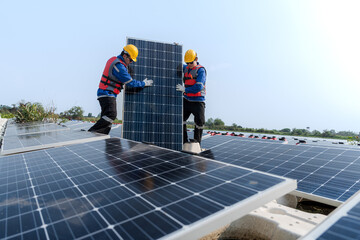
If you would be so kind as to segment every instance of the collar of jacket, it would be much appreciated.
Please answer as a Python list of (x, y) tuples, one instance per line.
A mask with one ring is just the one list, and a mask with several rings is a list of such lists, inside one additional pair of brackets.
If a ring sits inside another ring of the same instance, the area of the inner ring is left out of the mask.
[(191, 68), (188, 66), (185, 68), (190, 69), (192, 69), (190, 70), (194, 69), (200, 65), (198, 61), (197, 64), (197, 65), (192, 68)]
[[(119, 55), (116, 57), (126, 64), (125, 60), (124, 59), (121, 55)], [(127, 66), (128, 66), (128, 65), (127, 64)]]

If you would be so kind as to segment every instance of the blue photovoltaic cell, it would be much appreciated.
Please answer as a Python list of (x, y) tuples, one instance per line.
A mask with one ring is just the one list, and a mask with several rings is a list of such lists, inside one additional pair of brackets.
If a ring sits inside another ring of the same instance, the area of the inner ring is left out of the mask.
[(324, 240), (339, 240), (360, 239), (360, 191), (343, 204), (330, 215), (321, 223), (316, 228), (303, 238), (303, 240), (315, 239)]
[(182, 47), (181, 45), (142, 40), (132, 38), (128, 38), (126, 43), (135, 45), (139, 51), (137, 62), (132, 63), (131, 67), (134, 71), (134, 79), (141, 80), (148, 78), (154, 81), (153, 86), (142, 89), (132, 89), (126, 86), (124, 100), (124, 107), (123, 126), (122, 133), (124, 138), (141, 142), (145, 142), (157, 145), (163, 147), (176, 150), (182, 150), (182, 94), (176, 91), (176, 85), (182, 83)]
[[(360, 150), (344, 148), (334, 148), (322, 146), (306, 145), (288, 145), (273, 141), (226, 136), (219, 135), (206, 138), (202, 140), (202, 147), (209, 150), (201, 153), (202, 156), (220, 161), (277, 175), (295, 179), (299, 182), (297, 191), (312, 195), (319, 196), (324, 199), (326, 203), (335, 205), (345, 201), (360, 189)], [(335, 203), (329, 202), (325, 199), (335, 200)]]
[[(223, 218), (227, 220), (227, 214), (239, 211), (247, 212), (296, 188), (296, 181), (262, 173), (167, 149), (117, 138), (110, 139), (1, 157), (0, 168), (0, 239), (157, 239), (175, 233), (181, 238), (184, 231), (191, 231), (192, 227), (204, 218), (210, 219), (215, 213), (224, 214)], [(201, 228), (195, 227), (194, 237)], [(243, 199), (249, 200), (242, 204)]]

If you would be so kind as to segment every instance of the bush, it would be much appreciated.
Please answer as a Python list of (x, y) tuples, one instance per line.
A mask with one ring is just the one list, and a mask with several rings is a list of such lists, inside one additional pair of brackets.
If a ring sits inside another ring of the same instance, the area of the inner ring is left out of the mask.
[(13, 115), (15, 114), (10, 113), (1, 113), (0, 116), (2, 118), (7, 118), (8, 119), (16, 117)]
[(83, 115), (84, 111), (80, 106), (75, 106), (73, 107), (67, 111), (63, 112), (60, 113), (60, 117), (65, 118), (71, 120), (81, 120), (83, 119)]
[(360, 142), (359, 136), (356, 136), (352, 137), (348, 137), (348, 140), (347, 140), (350, 145), (358, 145)]
[(52, 107), (48, 110), (45, 110), (41, 103), (37, 103), (25, 102), (27, 103), (21, 102), (18, 107), (15, 116), (15, 122), (20, 123), (30, 122), (37, 121), (43, 121), (46, 119), (50, 120), (50, 119), (56, 122), (58, 116), (54, 113), (56, 108)]

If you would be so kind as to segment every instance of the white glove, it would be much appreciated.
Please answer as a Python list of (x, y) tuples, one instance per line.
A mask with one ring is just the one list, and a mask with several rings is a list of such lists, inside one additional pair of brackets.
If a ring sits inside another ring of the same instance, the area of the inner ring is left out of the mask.
[(152, 86), (153, 86), (153, 80), (145, 78), (143, 81), (145, 83), (145, 87)]
[(176, 90), (178, 91), (185, 92), (185, 87), (183, 85), (179, 84), (176, 85)]

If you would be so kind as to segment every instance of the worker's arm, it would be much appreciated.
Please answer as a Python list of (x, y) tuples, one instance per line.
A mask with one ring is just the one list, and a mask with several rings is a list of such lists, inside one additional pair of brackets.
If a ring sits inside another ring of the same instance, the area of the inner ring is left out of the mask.
[(139, 87), (143, 88), (145, 86), (145, 82), (136, 80), (131, 77), (126, 68), (123, 64), (119, 63), (117, 63), (114, 67), (112, 71), (112, 74), (120, 81), (124, 84), (131, 87)]
[(195, 93), (199, 92), (205, 87), (206, 77), (205, 70), (204, 68), (200, 68), (198, 71), (198, 75), (195, 84), (189, 87), (186, 87), (185, 90), (186, 93)]

